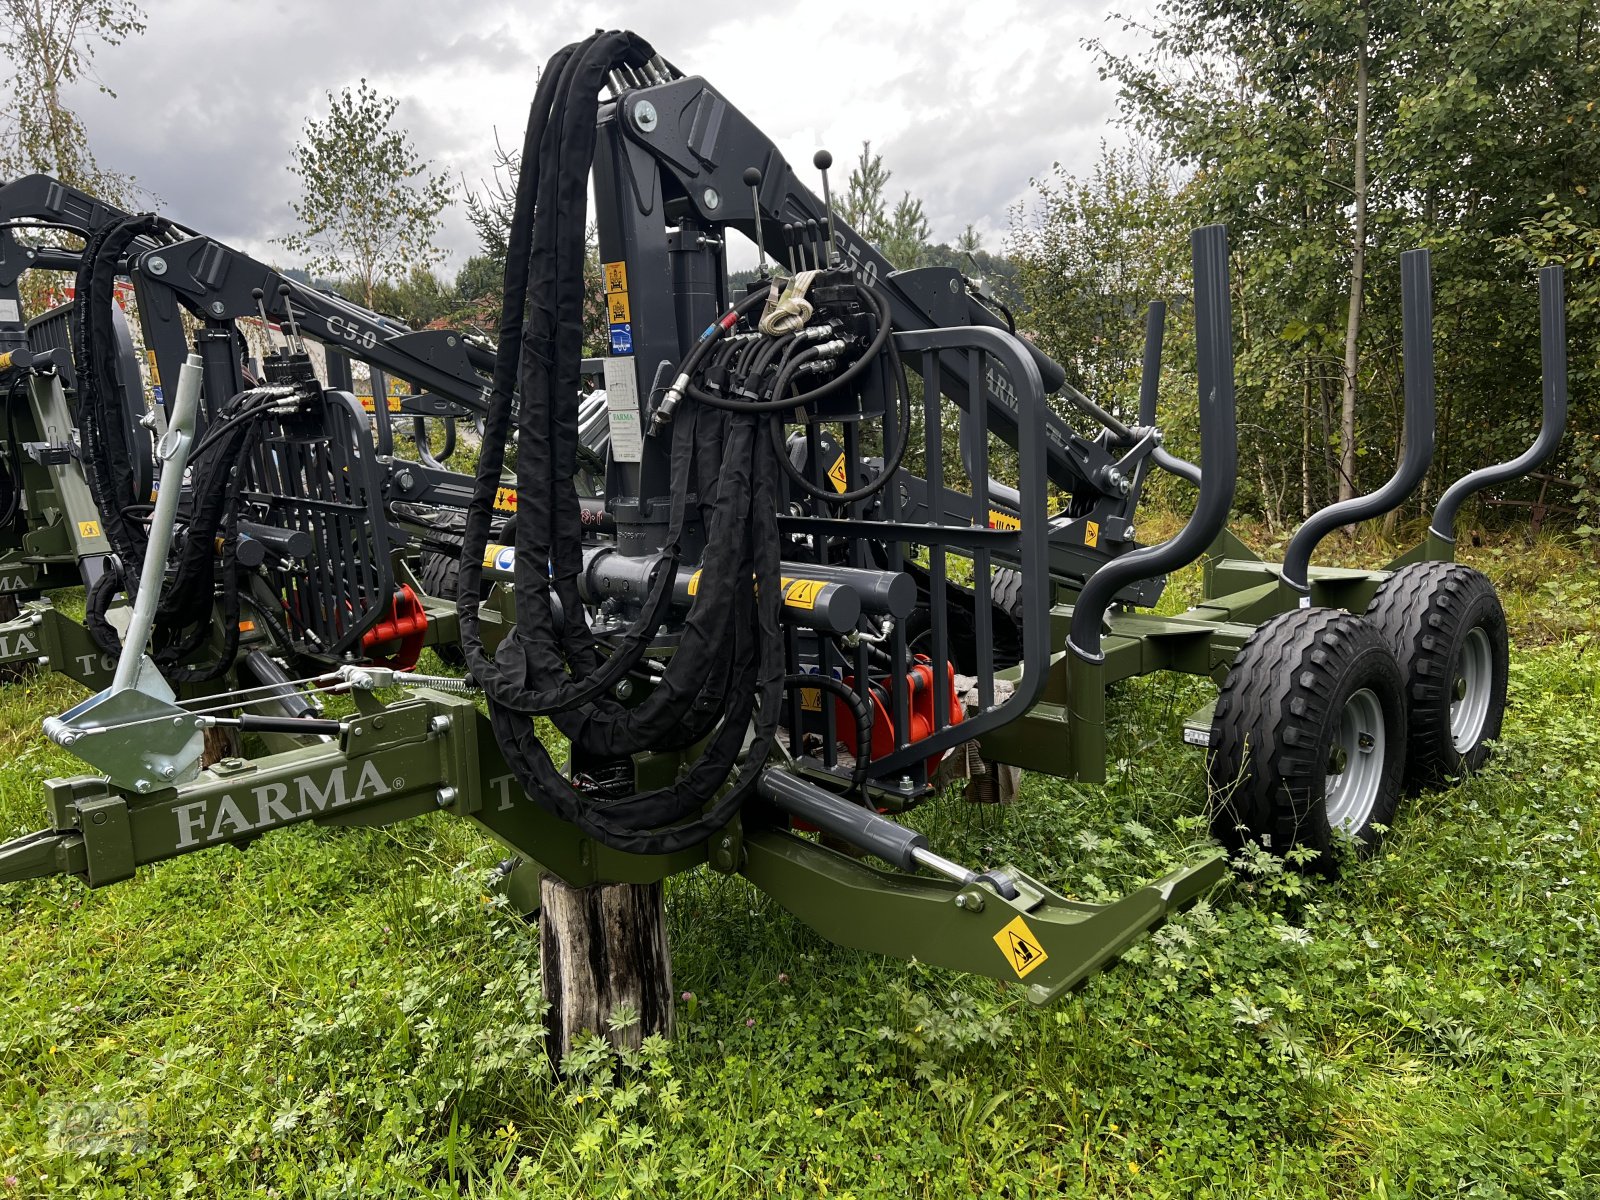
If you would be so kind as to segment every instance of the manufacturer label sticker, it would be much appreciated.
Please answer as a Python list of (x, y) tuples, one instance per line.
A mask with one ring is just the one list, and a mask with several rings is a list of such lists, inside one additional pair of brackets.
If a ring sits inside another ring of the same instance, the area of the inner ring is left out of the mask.
[[(639, 406), (638, 390), (632, 356), (605, 359), (604, 372), (612, 458), (620, 462), (640, 462), (643, 454), (643, 436)], [(613, 352), (617, 351), (617, 327), (613, 326)], [(631, 338), (627, 344), (631, 350)]]
[(1019, 978), (1024, 978), (1049, 957), (1022, 917), (1018, 916), (994, 936), (994, 941), (1009, 962)]
[(611, 324), (610, 329), (610, 337), (611, 353), (615, 356), (630, 355), (632, 351), (631, 324)]

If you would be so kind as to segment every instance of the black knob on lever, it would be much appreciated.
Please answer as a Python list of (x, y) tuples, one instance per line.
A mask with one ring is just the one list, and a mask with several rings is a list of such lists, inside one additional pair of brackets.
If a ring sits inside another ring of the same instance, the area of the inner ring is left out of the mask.
[(828, 240), (827, 265), (833, 265), (835, 251), (835, 236), (834, 219), (831, 202), (831, 193), (827, 173), (833, 162), (831, 153), (825, 149), (820, 149), (814, 154), (813, 163), (821, 174), (824, 201), (827, 220), (827, 234)]
[(762, 171), (753, 166), (745, 170), (742, 177), (744, 184), (750, 188), (752, 193), (755, 240), (758, 252), (758, 264), (760, 273), (764, 279), (768, 274), (763, 241), (762, 218), (759, 189), (763, 179)]

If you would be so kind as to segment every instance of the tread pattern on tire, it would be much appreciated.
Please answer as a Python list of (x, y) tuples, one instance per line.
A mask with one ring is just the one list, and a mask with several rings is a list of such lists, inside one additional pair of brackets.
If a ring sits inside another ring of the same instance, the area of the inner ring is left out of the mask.
[(990, 584), (991, 599), (994, 606), (1002, 611), (1020, 625), (1024, 617), (1021, 595), (1023, 580), (1021, 572), (1008, 568), (995, 568), (992, 573)]
[[(1399, 663), (1406, 694), (1410, 731), (1405, 786), (1413, 791), (1446, 783), (1463, 772), (1480, 768), (1488, 755), (1487, 741), (1499, 735), (1504, 709), (1507, 656), (1506, 620), (1492, 582), (1480, 572), (1459, 563), (1431, 561), (1410, 564), (1394, 572), (1380, 588), (1367, 609), (1367, 619), (1389, 643)], [(1449, 690), (1454, 683), (1453, 662), (1460, 639), (1480, 620), (1472, 620), (1475, 613), (1487, 618), (1496, 674), (1492, 698), (1478, 747), (1464, 756), (1455, 750), (1449, 726)]]
[[(1403, 756), (1404, 734), (1399, 676), (1385, 642), (1369, 622), (1341, 610), (1311, 607), (1283, 614), (1257, 628), (1237, 656), (1216, 701), (1208, 759), (1213, 835), (1233, 849), (1265, 835), (1268, 849), (1281, 856), (1299, 844), (1321, 850), (1320, 869), (1327, 869), (1333, 838), (1322, 810), (1312, 813), (1313, 797), (1321, 797), (1327, 768), (1318, 734), (1331, 716), (1332, 693), (1356, 660), (1381, 650), (1390, 702), (1399, 712), (1401, 737), (1389, 753)], [(1371, 820), (1388, 824), (1398, 795), (1399, 767), (1393, 767), (1389, 796), (1379, 796)]]

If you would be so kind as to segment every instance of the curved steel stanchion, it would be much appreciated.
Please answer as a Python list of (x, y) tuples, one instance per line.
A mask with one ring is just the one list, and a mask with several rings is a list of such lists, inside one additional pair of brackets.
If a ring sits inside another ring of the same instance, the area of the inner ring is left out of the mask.
[(1539, 278), (1543, 399), (1541, 428), (1535, 442), (1524, 454), (1510, 461), (1473, 471), (1456, 482), (1441, 496), (1430, 523), (1429, 534), (1453, 544), (1455, 519), (1461, 504), (1474, 493), (1493, 485), (1525, 475), (1546, 462), (1555, 452), (1565, 432), (1568, 399), (1564, 297), (1564, 267), (1557, 265), (1542, 268)]
[(1313, 552), (1326, 535), (1341, 526), (1383, 515), (1400, 505), (1417, 488), (1431, 463), (1435, 428), (1435, 396), (1430, 262), (1427, 250), (1412, 250), (1401, 255), (1404, 388), (1405, 398), (1404, 421), (1405, 453), (1393, 476), (1373, 493), (1325, 506), (1306, 520), (1292, 537), (1283, 555), (1282, 582), (1299, 594), (1302, 608), (1310, 604), (1309, 568)]
[(1197, 365), (1203, 469), (1195, 508), (1184, 528), (1169, 541), (1139, 549), (1107, 562), (1088, 578), (1075, 604), (1068, 640), (1069, 650), (1088, 663), (1102, 662), (1102, 616), (1116, 595), (1129, 584), (1183, 567), (1199, 556), (1223, 528), (1232, 504), (1236, 478), (1237, 436), (1235, 410), (1227, 235), (1225, 226), (1214, 225), (1195, 230), (1191, 235), (1197, 346)]

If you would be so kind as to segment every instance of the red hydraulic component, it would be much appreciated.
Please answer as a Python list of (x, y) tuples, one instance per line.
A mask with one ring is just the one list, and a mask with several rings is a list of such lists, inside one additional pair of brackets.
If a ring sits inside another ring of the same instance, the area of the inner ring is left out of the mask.
[[(426, 613), (419, 599), (409, 586), (402, 584), (395, 592), (389, 613), (362, 635), (362, 647), (373, 665), (400, 670), (410, 670), (416, 666), (423, 646), (428, 623)], [(374, 649), (389, 643), (398, 643), (389, 654), (380, 654)]]
[[(909, 690), (907, 744), (913, 744), (935, 733), (935, 668), (928, 656), (918, 654), (914, 665), (905, 677)], [(875, 682), (869, 690), (873, 711), (871, 754), (873, 761), (886, 757), (895, 750), (896, 734), (892, 715), (893, 704), (886, 679), (881, 683)], [(838, 737), (852, 754), (856, 754), (856, 722), (848, 707), (840, 700), (835, 700)], [(952, 664), (945, 662), (945, 686), (948, 690), (948, 707), (952, 726), (964, 720), (965, 714), (955, 687), (955, 672)], [(927, 759), (927, 770), (932, 774), (943, 757), (942, 752)], [(854, 687), (854, 677), (846, 677), (843, 681), (846, 686)]]

